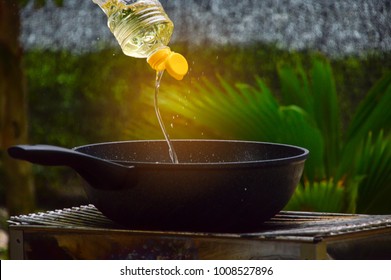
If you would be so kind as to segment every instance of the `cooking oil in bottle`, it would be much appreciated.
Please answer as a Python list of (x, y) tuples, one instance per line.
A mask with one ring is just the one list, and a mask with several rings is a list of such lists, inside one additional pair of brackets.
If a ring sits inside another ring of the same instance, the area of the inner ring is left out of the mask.
[(173, 163), (178, 163), (178, 159), (171, 141), (163, 123), (158, 106), (158, 97), (161, 79), (165, 69), (173, 77), (180, 81), (188, 71), (188, 65), (186, 59), (179, 53), (172, 52), (168, 46), (174, 27), (173, 23), (169, 18), (158, 0), (91, 0), (95, 3), (98, 4), (108, 17), (108, 26), (120, 45), (124, 53), (129, 56), (139, 58), (146, 58), (150, 66), (156, 71), (155, 90), (155, 110), (161, 129), (168, 144), (170, 157)]
[(109, 0), (101, 6), (108, 17), (108, 26), (116, 38), (124, 53), (129, 56), (141, 58), (147, 57), (153, 52), (168, 45), (172, 34), (174, 26), (172, 22), (167, 16), (159, 2), (150, 0), (142, 1), (127, 1)]
[(174, 27), (174, 25), (165, 12), (162, 6), (158, 0), (91, 0), (95, 3), (98, 4), (108, 17), (108, 26), (126, 55), (138, 58), (147, 58), (147, 61), (154, 70), (159, 71), (166, 70), (170, 75), (176, 79), (181, 80), (188, 70), (188, 65), (186, 59), (178, 53), (172, 52), (168, 46)]

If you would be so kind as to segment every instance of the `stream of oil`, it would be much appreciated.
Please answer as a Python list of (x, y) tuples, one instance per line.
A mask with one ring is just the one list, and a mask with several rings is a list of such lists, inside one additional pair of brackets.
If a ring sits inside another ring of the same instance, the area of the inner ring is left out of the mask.
[(158, 104), (158, 98), (160, 85), (162, 77), (164, 73), (164, 70), (160, 71), (156, 71), (155, 90), (154, 107), (160, 126), (168, 145), (169, 149), (169, 153), (172, 163), (178, 164), (179, 163), (178, 158), (172, 143), (166, 129), (162, 118), (160, 112)]
[[(129, 56), (142, 58), (150, 55), (155, 45), (167, 46), (174, 28), (173, 24), (164, 11), (162, 6), (154, 1), (134, 1), (112, 0), (100, 1), (102, 0), (92, 0), (96, 3), (100, 5), (108, 17), (108, 26), (118, 41), (124, 53)], [(154, 105), (156, 114), (162, 131), (169, 147), (169, 153), (172, 163), (179, 163), (175, 150), (164, 125), (158, 106), (158, 99), (160, 84), (164, 71), (156, 71), (155, 92), (155, 98)]]

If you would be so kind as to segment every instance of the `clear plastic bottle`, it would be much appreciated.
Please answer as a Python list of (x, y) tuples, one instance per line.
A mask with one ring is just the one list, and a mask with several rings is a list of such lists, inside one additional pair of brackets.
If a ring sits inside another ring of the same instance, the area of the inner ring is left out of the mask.
[(181, 55), (171, 51), (168, 45), (173, 32), (174, 26), (158, 0), (91, 0), (95, 3), (98, 4), (108, 17), (108, 26), (120, 45), (124, 53), (129, 56), (139, 58), (146, 58), (151, 67), (158, 71), (166, 70), (170, 75), (179, 80), (181, 80), (188, 70), (188, 65), (186, 59)]

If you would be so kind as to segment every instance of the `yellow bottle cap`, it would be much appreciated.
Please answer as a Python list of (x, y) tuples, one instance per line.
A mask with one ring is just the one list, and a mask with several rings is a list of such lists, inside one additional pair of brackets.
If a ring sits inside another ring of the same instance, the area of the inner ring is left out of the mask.
[(178, 80), (182, 80), (188, 71), (188, 64), (185, 58), (181, 54), (173, 52), (168, 48), (164, 48), (157, 51), (148, 58), (147, 61), (152, 68), (157, 71), (161, 71), (166, 69), (169, 74), (173, 77)]
[(178, 80), (182, 80), (188, 71), (188, 64), (186, 60), (181, 54), (172, 52), (168, 57), (166, 61), (166, 69), (169, 74), (173, 77)]

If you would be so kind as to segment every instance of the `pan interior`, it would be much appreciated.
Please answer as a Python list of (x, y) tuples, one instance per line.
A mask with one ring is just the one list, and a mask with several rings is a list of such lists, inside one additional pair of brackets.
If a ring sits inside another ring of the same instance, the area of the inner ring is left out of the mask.
[[(307, 150), (299, 147), (287, 145), (271, 143), (244, 141), (212, 140), (173, 140), (174, 146), (181, 164), (202, 164), (225, 163), (267, 162), (292, 161), (300, 160), (306, 158), (308, 154)], [(164, 163), (171, 164), (171, 160), (169, 157), (167, 143), (163, 140), (150, 140), (146, 141), (136, 141), (114, 142), (95, 144), (83, 146), (75, 148), (77, 151), (108, 160), (117, 162), (128, 163)]]

